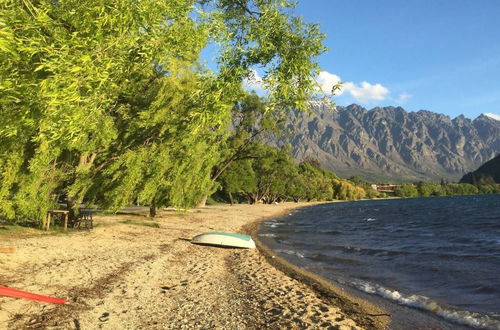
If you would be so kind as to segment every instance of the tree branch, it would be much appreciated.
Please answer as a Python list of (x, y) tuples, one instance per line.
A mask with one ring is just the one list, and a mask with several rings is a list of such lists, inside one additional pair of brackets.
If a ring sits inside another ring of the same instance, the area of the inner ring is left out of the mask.
[(232, 163), (233, 162), (239, 159), (238, 157), (243, 150), (250, 144), (255, 137), (261, 133), (264, 129), (261, 129), (257, 131), (249, 138), (248, 138), (246, 142), (240, 146), (230, 159), (224, 164), (222, 168), (220, 168), (212, 178), (212, 181), (215, 181)]
[(98, 172), (108, 165), (113, 161), (118, 159), (120, 157), (116, 156), (114, 156), (103, 162), (103, 163), (96, 167), (95, 172), (96, 173)]

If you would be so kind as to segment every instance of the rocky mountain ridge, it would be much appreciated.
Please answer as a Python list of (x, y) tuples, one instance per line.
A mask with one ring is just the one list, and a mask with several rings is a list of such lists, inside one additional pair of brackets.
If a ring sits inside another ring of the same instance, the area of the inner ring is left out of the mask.
[(495, 156), (500, 152), (500, 121), (484, 114), (471, 121), (462, 115), (452, 119), (448, 116), (425, 110), (410, 113), (399, 107), (378, 107), (368, 110), (356, 104), (333, 108), (331, 102), (317, 99), (310, 102), (311, 114), (303, 113), (296, 113), (291, 117), (288, 127), (290, 135), (287, 141), (281, 139), (280, 143), (291, 143), (294, 156), (300, 161), (305, 158), (316, 158), (323, 167), (332, 171), (343, 177), (358, 175), (372, 181), (379, 180), (395, 182), (418, 180), (427, 181), (445, 179), (455, 181)]

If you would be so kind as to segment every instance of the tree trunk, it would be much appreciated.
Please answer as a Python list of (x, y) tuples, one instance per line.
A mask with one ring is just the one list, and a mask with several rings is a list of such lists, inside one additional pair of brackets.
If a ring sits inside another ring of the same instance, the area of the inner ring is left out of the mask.
[(230, 201), (230, 205), (232, 206), (234, 204), (233, 197), (231, 192), (228, 192), (228, 194)]
[[(80, 205), (83, 201), (82, 191), (80, 190), (72, 195), (67, 195), (66, 202), (66, 207), (69, 212), (68, 217), (68, 221), (70, 224), (73, 223), (77, 216)], [(84, 165), (89, 167), (93, 165), (98, 153), (94, 152), (90, 154), (86, 153), (81, 154), (79, 158), (79, 162), (78, 166), (82, 166)]]
[(253, 205), (251, 204), (255, 204), (255, 198), (253, 194), (249, 193), (247, 193), (247, 196), (248, 204)]
[(155, 199), (153, 199), (150, 206), (149, 211), (149, 215), (152, 219), (153, 218), (156, 216), (156, 208)]
[(69, 210), (68, 217), (68, 222), (72, 224), (76, 217), (75, 208), (75, 196), (70, 196), (68, 195), (66, 199), (66, 207), (68, 212)]
[(197, 208), (205, 207), (206, 205), (207, 200), (208, 198), (208, 194), (205, 194), (202, 198), (197, 206)]

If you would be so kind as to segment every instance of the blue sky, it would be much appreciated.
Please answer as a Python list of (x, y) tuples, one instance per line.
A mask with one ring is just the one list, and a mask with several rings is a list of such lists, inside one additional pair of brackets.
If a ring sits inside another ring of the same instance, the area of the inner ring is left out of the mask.
[(296, 15), (303, 16), (306, 21), (319, 23), (323, 32), (327, 34), (325, 43), (330, 50), (318, 59), (324, 72), (319, 77), (325, 88), (339, 77), (345, 84), (343, 94), (334, 98), (339, 105), (357, 103), (369, 108), (377, 106), (399, 105), (409, 111), (424, 109), (455, 117), (461, 114), (472, 119), (483, 113), (492, 113), (500, 115), (500, 0), (305, 0), (301, 0), (295, 11)]

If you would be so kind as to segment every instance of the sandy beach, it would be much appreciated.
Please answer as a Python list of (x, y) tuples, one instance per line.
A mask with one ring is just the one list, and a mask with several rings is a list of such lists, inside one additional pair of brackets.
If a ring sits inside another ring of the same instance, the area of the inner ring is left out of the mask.
[(90, 231), (80, 231), (67, 234), (45, 234), (38, 231), (31, 234), (12, 234), (0, 236), (0, 247), (15, 249), (13, 253), (0, 253), (0, 285), (67, 299), (67, 305), (55, 305), (18, 299), (0, 297), (0, 329), (50, 328), (67, 329), (261, 329), (296, 328), (346, 329), (385, 328), (389, 318), (377, 307), (345, 295), (337, 288), (283, 261), (257, 242), (259, 249), (250, 250), (221, 248), (193, 245), (187, 239), (206, 231), (223, 231), (253, 233), (262, 219), (281, 215), (293, 208), (309, 204), (285, 203), (277, 205), (218, 205), (181, 212), (170, 210), (160, 211), (154, 222), (143, 215), (123, 214), (93, 217), (96, 227)]

